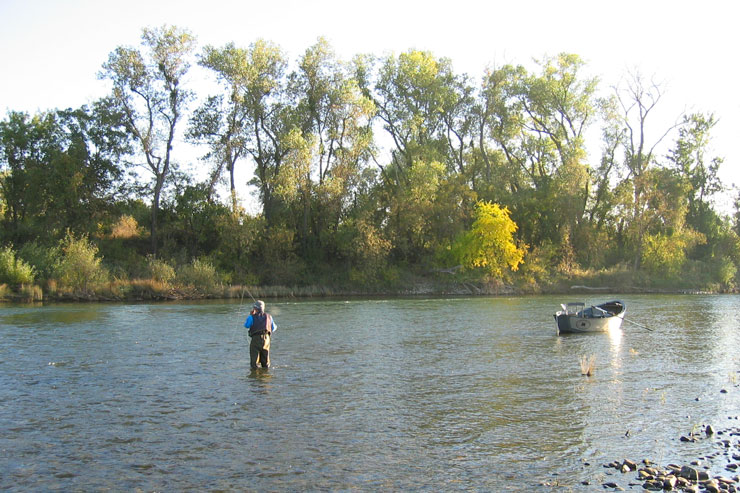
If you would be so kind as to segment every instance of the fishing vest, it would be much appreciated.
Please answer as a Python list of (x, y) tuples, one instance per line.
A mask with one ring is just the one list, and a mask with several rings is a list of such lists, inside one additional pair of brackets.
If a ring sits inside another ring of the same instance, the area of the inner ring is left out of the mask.
[(271, 333), (272, 319), (270, 315), (261, 311), (260, 313), (252, 315), (252, 324), (249, 331), (249, 335), (252, 336), (261, 332), (265, 332)]

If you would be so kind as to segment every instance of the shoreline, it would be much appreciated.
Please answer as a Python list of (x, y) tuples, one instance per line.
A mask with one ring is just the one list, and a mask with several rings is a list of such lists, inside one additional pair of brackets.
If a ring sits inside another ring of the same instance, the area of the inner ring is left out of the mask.
[[(695, 493), (706, 491), (710, 493), (718, 493), (722, 492), (733, 493), (740, 491), (740, 425), (716, 431), (710, 424), (705, 424), (699, 433), (692, 432), (679, 438), (679, 443), (693, 443), (705, 440), (712, 440), (714, 452), (694, 459), (687, 464), (669, 464), (662, 466), (647, 458), (638, 462), (630, 459), (619, 459), (601, 466), (603, 473), (593, 473), (592, 478), (581, 481), (580, 486), (590, 487), (599, 486), (604, 489), (616, 491), (637, 488), (650, 491), (665, 491), (678, 490)], [(553, 482), (543, 482), (541, 486), (565, 486), (557, 480)], [(740, 416), (728, 416), (728, 420), (739, 420)], [(591, 463), (585, 462), (584, 467), (593, 467)], [(713, 472), (723, 470), (725, 474)], [(621, 485), (626, 482), (626, 487)]]
[(320, 285), (306, 286), (247, 286), (235, 285), (206, 288), (186, 287), (154, 288), (150, 286), (143, 287), (131, 284), (128, 290), (110, 284), (94, 291), (86, 292), (75, 292), (71, 291), (44, 293), (40, 288), (32, 289), (20, 287), (16, 290), (0, 293), (0, 303), (93, 302), (156, 302), (241, 299), (248, 297), (282, 299), (381, 297), (426, 296), (430, 297), (449, 296), (518, 296), (541, 295), (586, 295), (647, 294), (708, 295), (737, 294), (738, 290), (724, 291), (695, 288), (679, 288), (671, 289), (642, 286), (592, 286), (580, 284), (559, 283), (534, 289), (515, 286), (498, 282), (439, 282), (421, 281), (391, 288), (361, 289)]

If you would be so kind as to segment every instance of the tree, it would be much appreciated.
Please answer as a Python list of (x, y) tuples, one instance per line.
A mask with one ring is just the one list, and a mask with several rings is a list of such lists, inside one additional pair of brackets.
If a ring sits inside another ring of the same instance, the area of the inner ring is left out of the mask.
[(629, 227), (634, 247), (633, 268), (637, 271), (642, 254), (643, 237), (648, 231), (650, 221), (647, 204), (650, 192), (648, 187), (651, 181), (645, 174), (656, 158), (655, 153), (658, 146), (677, 124), (668, 127), (658, 138), (651, 142), (648, 141), (648, 120), (663, 96), (663, 88), (652, 80), (649, 84), (640, 73), (632, 73), (625, 86), (615, 88), (615, 94), (622, 111), (620, 119), (626, 131), (623, 147), (625, 155), (624, 163), (629, 173), (627, 179), (631, 181), (633, 193)]
[(668, 159), (679, 173), (687, 180), (691, 188), (691, 193), (689, 199), (689, 209), (697, 209), (713, 195), (723, 189), (718, 174), (718, 170), (723, 162), (722, 158), (716, 157), (708, 159), (706, 155), (709, 147), (711, 130), (717, 123), (713, 115), (692, 114), (685, 116), (678, 132), (678, 138), (673, 149), (669, 153)]
[[(486, 177), (504, 178), (502, 188), (508, 191), (508, 201), (527, 241), (535, 243), (547, 242), (562, 243), (583, 219), (589, 193), (589, 185), (584, 133), (594, 119), (597, 108), (595, 101), (596, 79), (583, 78), (581, 73), (585, 63), (575, 54), (561, 54), (538, 62), (541, 69), (539, 73), (529, 73), (524, 67), (508, 65), (489, 71), (484, 78), (476, 108), (476, 121), (480, 152)], [(492, 171), (494, 164), (500, 170), (494, 175)]]
[(167, 25), (154, 29), (144, 28), (142, 35), (142, 46), (145, 51), (120, 46), (111, 53), (100, 74), (101, 78), (110, 80), (113, 84), (112, 100), (123, 117), (123, 124), (138, 144), (147, 169), (152, 173), (151, 194), (151, 247), (153, 254), (157, 252), (158, 216), (162, 191), (174, 167), (173, 153), (177, 128), (191, 94), (183, 86), (183, 80), (190, 67), (189, 58), (195, 47), (195, 38), (188, 31)]
[(246, 51), (243, 85), (240, 89), (245, 107), (247, 127), (246, 150), (255, 163), (255, 176), (250, 182), (258, 187), (264, 215), (268, 228), (277, 222), (280, 204), (275, 195), (276, 179), (281, 173), (285, 157), (289, 150), (286, 146), (286, 141), (295, 126), (295, 117), (286, 87), (285, 72), (287, 64), (286, 57), (278, 46), (264, 40), (257, 40)]
[(0, 122), (0, 165), (6, 172), (0, 180), (0, 185), (7, 205), (3, 216), (9, 238), (19, 243), (40, 238), (55, 240), (68, 228), (81, 234), (94, 232), (98, 224), (107, 216), (111, 203), (115, 200), (121, 175), (120, 158), (127, 150), (126, 138), (109, 125), (111, 116), (105, 103), (99, 101), (90, 108), (84, 106), (76, 110), (50, 111), (31, 117), (24, 113), (11, 112), (5, 121)]
[(206, 144), (209, 150), (204, 159), (211, 160), (214, 164), (209, 185), (209, 196), (213, 197), (215, 186), (226, 170), (229, 178), (232, 212), (236, 213), (238, 205), (235, 178), (235, 167), (237, 162), (247, 154), (246, 146), (248, 126), (247, 106), (244, 92), (248, 74), (248, 52), (230, 43), (221, 48), (206, 45), (198, 63), (215, 72), (224, 92), (208, 98), (195, 112), (191, 118), (188, 133), (188, 137), (196, 142)]
[(511, 220), (508, 208), (493, 203), (480, 201), (476, 205), (475, 220), (470, 231), (464, 234), (457, 244), (455, 249), (460, 263), (467, 269), (482, 268), (491, 276), (500, 278), (508, 268), (515, 272), (522, 262), (527, 246), (517, 246), (514, 240), (514, 234), (517, 229), (516, 223)]
[[(472, 139), (465, 133), (471, 131), (470, 119), (464, 116), (463, 108), (469, 103), (470, 90), (464, 77), (456, 77), (449, 59), (436, 59), (430, 52), (410, 51), (397, 56), (391, 55), (383, 60), (373, 91), (366, 87), (378, 110), (377, 115), (391, 139), (390, 163), (378, 163), (381, 171), (384, 203), (389, 215), (387, 228), (397, 256), (406, 260), (417, 261), (432, 250), (436, 239), (432, 233), (438, 206), (448, 208), (459, 206), (459, 202), (434, 205), (441, 196), (436, 190), (447, 182), (446, 178), (463, 171), (466, 145)], [(439, 219), (452, 216), (438, 215)], [(419, 180), (429, 180), (422, 185)]]
[(300, 208), (299, 231), (305, 254), (310, 246), (320, 249), (327, 260), (331, 257), (333, 239), (342, 218), (351, 202), (349, 198), (359, 180), (360, 174), (370, 157), (373, 143), (371, 120), (375, 108), (369, 98), (364, 95), (351, 75), (349, 66), (339, 61), (326, 40), (320, 37), (316, 44), (309, 48), (299, 60), (298, 70), (290, 75), (290, 89), (296, 102), (300, 127), (301, 143), (295, 149), (305, 148), (306, 154), (290, 152), (291, 162), (302, 169), (295, 181), (299, 188)]
[(707, 241), (699, 244), (693, 253), (697, 257), (710, 260), (726, 250), (722, 245), (728, 233), (728, 227), (713, 209), (709, 199), (723, 188), (718, 175), (719, 169), (723, 162), (723, 158), (717, 157), (709, 158), (711, 131), (717, 122), (713, 115), (694, 114), (685, 116), (678, 130), (678, 137), (667, 158), (673, 168), (686, 183), (688, 187), (688, 197), (687, 224), (705, 236)]

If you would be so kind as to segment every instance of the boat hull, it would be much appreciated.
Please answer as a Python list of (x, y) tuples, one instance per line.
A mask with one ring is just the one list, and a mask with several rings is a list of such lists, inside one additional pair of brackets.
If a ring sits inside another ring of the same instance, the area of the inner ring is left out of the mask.
[(606, 332), (620, 328), (626, 311), (624, 304), (618, 301), (614, 301), (591, 307), (572, 313), (567, 310), (559, 311), (554, 315), (557, 325), (558, 334), (565, 333), (583, 333)]

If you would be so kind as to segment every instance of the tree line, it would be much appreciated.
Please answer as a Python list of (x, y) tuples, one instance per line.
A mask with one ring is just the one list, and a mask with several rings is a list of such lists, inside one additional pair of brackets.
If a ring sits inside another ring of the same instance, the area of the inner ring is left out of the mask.
[[(717, 174), (724, 160), (711, 154), (710, 138), (717, 121), (712, 114), (683, 114), (665, 128), (654, 130), (664, 88), (638, 74), (628, 74), (621, 84), (600, 97), (600, 80), (585, 76), (586, 63), (577, 55), (566, 53), (540, 59), (533, 70), (513, 64), (492, 67), (477, 77), (455, 72), (451, 60), (416, 50), (382, 56), (360, 55), (342, 61), (322, 37), (293, 61), (274, 43), (260, 39), (249, 45), (197, 46), (195, 35), (174, 25), (143, 29), (140, 47), (117, 47), (101, 67), (99, 78), (111, 85), (110, 95), (77, 109), (51, 110), (32, 115), (11, 110), (0, 124), (0, 241), (11, 264), (23, 263), (36, 281), (56, 280), (64, 248), (81, 241), (101, 260), (108, 280), (150, 277), (164, 266), (174, 271), (207, 264), (219, 280), (230, 283), (359, 286), (381, 286), (400, 281), (407, 273), (452, 272), (459, 276), (501, 280), (535, 288), (582, 273), (628, 276), (631, 282), (688, 280), (698, 286), (720, 290), (735, 289), (740, 255), (738, 216), (720, 216), (710, 200), (723, 186)], [(213, 93), (198, 94), (191, 76), (196, 63), (213, 81)], [(257, 191), (261, 211), (251, 215), (240, 206), (250, 187)], [(183, 162), (185, 145), (195, 145), (203, 154), (196, 162)], [(600, 138), (600, 156), (588, 155), (591, 138)], [(247, 183), (239, 182), (239, 172), (252, 172)]]

